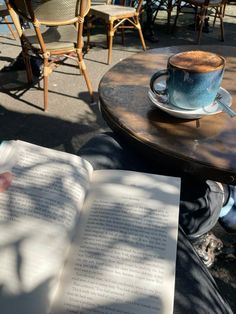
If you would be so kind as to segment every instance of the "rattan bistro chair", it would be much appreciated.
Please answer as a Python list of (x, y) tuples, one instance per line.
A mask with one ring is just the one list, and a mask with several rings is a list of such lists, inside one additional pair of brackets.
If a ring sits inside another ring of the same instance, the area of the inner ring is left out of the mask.
[(175, 30), (179, 14), (181, 11), (182, 7), (188, 6), (194, 9), (195, 13), (195, 29), (198, 30), (197, 37), (197, 43), (200, 44), (200, 41), (203, 28), (205, 22), (208, 17), (209, 10), (213, 10), (214, 12), (214, 20), (213, 25), (214, 27), (216, 18), (219, 18), (220, 22), (221, 37), (221, 41), (224, 41), (224, 32), (223, 21), (225, 8), (227, 0), (187, 0), (181, 1), (183, 0), (178, 0), (177, 3), (177, 11), (173, 27), (173, 31)]
[(122, 32), (122, 40), (124, 43), (124, 29), (134, 29), (138, 30), (142, 46), (145, 51), (146, 47), (139, 19), (142, 8), (142, 4), (143, 0), (138, 0), (136, 8), (134, 0), (121, 0), (121, 5), (112, 4), (109, 1), (105, 4), (92, 5), (90, 11), (88, 15), (87, 38), (87, 46), (89, 49), (90, 43), (90, 34), (92, 27), (92, 22), (94, 18), (98, 18), (104, 21), (107, 27), (108, 55), (107, 63), (110, 64), (112, 57), (112, 52), (113, 38), (115, 33), (119, 28)]
[[(82, 47), (83, 49), (83, 36), (82, 38), (84, 18), (89, 11), (90, 7), (90, 0), (29, 0), (5, 0), (6, 4), (16, 27), (21, 41), (22, 51), (26, 66), (27, 76), (29, 83), (32, 81), (32, 71), (29, 58), (29, 54), (30, 50), (42, 56), (43, 60), (44, 104), (44, 110), (46, 111), (48, 107), (48, 76), (57, 65), (63, 61), (65, 57), (69, 57), (74, 58), (77, 62), (81, 72), (85, 79), (89, 93), (92, 97), (93, 93), (91, 84), (83, 58)], [(19, 17), (21, 17), (27, 21), (32, 23), (35, 31), (32, 36), (32, 29), (29, 33), (20, 26)]]

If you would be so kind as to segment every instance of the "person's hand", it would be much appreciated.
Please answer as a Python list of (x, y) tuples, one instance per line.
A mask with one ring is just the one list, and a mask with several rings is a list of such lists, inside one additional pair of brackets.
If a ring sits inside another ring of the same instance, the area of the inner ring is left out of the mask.
[(13, 174), (10, 172), (3, 172), (5, 173), (0, 173), (0, 192), (2, 192), (6, 190), (11, 184), (13, 179)]

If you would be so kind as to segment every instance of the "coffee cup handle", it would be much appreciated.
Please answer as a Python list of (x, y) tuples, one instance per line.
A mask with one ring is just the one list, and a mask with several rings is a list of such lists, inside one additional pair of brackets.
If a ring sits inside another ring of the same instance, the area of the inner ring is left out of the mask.
[(162, 76), (167, 75), (168, 75), (168, 73), (167, 69), (163, 69), (165, 70), (156, 71), (158, 72), (154, 73), (150, 80), (150, 88), (153, 93), (159, 95), (163, 95), (167, 94), (167, 88), (166, 88), (162, 90), (156, 90), (154, 87), (154, 85), (157, 79)]

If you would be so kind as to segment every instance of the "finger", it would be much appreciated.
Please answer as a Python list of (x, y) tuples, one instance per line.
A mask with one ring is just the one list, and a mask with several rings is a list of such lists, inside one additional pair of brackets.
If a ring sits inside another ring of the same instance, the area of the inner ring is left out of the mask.
[(6, 173), (1, 173), (0, 176), (0, 192), (2, 192), (6, 190), (11, 184), (13, 179), (13, 174), (10, 172), (4, 172)]

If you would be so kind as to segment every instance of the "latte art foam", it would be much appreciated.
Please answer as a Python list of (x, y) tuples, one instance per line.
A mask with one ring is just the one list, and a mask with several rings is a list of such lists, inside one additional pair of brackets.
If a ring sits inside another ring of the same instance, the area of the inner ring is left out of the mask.
[(185, 52), (179, 53), (178, 54), (171, 56), (169, 60), (169, 64), (175, 67), (188, 70), (188, 71), (201, 72), (208, 72), (213, 71), (219, 68), (224, 67), (225, 63), (225, 59), (222, 57), (216, 54), (210, 52), (200, 51), (189, 51)]

